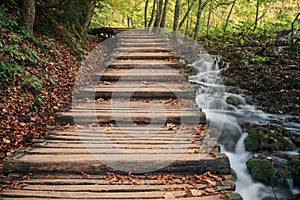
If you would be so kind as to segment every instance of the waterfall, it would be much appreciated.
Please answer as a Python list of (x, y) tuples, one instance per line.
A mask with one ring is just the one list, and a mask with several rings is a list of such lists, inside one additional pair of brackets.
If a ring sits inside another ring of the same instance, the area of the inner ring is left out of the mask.
[[(228, 87), (222, 84), (222, 80), (220, 75), (220, 71), (225, 69), (220, 69), (218, 60), (221, 60), (217, 57), (206, 54), (201, 56), (201, 59), (189, 65), (198, 71), (197, 74), (189, 77), (189, 81), (195, 88), (197, 92), (197, 96), (196, 100), (199, 105), (207, 115), (207, 121), (209, 128), (215, 130), (212, 132), (218, 132), (213, 136), (223, 144), (220, 150), (228, 155), (232, 169), (237, 173), (236, 190), (245, 200), (261, 200), (267, 197), (275, 198), (272, 188), (261, 183), (254, 182), (246, 167), (246, 162), (252, 157), (252, 153), (245, 151), (244, 140), (247, 136), (247, 133), (243, 133), (239, 124), (239, 122), (248, 122), (254, 124), (265, 124), (277, 117), (257, 109), (255, 106), (247, 104), (242, 94), (235, 94), (228, 92)], [(287, 196), (293, 192), (286, 192), (286, 189), (276, 188), (276, 193), (277, 197), (282, 197)], [(300, 132), (300, 125), (286, 122), (287, 127), (290, 130), (296, 129)], [(222, 137), (227, 134), (231, 137)], [(229, 100), (234, 101), (230, 103)]]

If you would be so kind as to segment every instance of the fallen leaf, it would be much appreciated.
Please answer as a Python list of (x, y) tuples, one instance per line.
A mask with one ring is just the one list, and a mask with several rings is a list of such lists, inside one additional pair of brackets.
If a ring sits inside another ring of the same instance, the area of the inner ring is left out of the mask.
[(204, 193), (202, 191), (194, 189), (193, 190), (192, 188), (191, 193), (194, 197), (199, 197)]
[(175, 199), (176, 197), (173, 193), (169, 192), (167, 192), (164, 196), (165, 199)]
[(50, 174), (47, 174), (43, 175), (44, 180), (45, 179), (49, 179), (52, 178), (52, 175)]

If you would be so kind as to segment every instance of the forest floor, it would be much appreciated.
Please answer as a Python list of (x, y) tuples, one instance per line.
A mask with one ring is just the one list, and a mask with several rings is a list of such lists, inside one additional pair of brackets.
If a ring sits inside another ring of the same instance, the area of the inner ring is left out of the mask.
[[(34, 66), (27, 66), (25, 69), (27, 75), (35, 75), (41, 78), (41, 82), (34, 81), (28, 82), (30, 87), (34, 84), (42, 84), (42, 89), (37, 96), (33, 95), (32, 88), (24, 87), (24, 76), (22, 81), (19, 79), (12, 84), (8, 85), (0, 85), (0, 93), (1, 97), (0, 102), (0, 144), (1, 148), (0, 153), (0, 181), (3, 177), (2, 170), (2, 164), (5, 157), (11, 152), (17, 149), (30, 146), (33, 139), (41, 139), (46, 133), (47, 126), (54, 125), (54, 114), (65, 105), (70, 102), (72, 95), (72, 91), (77, 71), (80, 67), (82, 58), (75, 55), (70, 48), (64, 41), (54, 40), (54, 44), (49, 47), (51, 52), (57, 52), (55, 58), (48, 59), (44, 54), (38, 55), (48, 61), (44, 64), (38, 64)], [(87, 56), (90, 50), (102, 40), (94, 36), (90, 36), (84, 41), (76, 39), (80, 43), (86, 47), (85, 52), (82, 56)], [(42, 97), (40, 104), (32, 103), (36, 101), (35, 97)], [(34, 43), (31, 44), (24, 40), (19, 41), (34, 48)], [(3, 41), (9, 43), (9, 38), (4, 38)], [(39, 39), (43, 36), (35, 35)]]

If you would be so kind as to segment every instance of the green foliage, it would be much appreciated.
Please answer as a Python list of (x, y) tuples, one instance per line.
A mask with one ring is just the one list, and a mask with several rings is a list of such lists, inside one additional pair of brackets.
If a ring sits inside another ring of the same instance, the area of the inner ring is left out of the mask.
[(263, 183), (271, 185), (274, 181), (275, 179), (275, 170), (274, 166), (270, 162), (266, 160), (256, 159), (251, 159), (246, 162), (247, 168), (250, 173), (255, 181), (259, 181)]
[(270, 58), (258, 55), (251, 55), (251, 59), (250, 60), (254, 63), (263, 63), (268, 61), (269, 59)]
[(22, 86), (28, 90), (29, 90), (33, 93), (35, 94), (39, 93), (42, 88), (42, 82), (37, 76), (33, 76), (29, 74), (30, 75), (25, 76), (22, 80)]
[[(38, 40), (27, 32), (25, 28), (19, 21), (20, 16), (18, 12), (11, 13), (3, 4), (0, 8), (0, 13), (3, 18), (0, 22), (0, 30), (1, 34), (0, 41), (0, 81), (1, 85), (7, 86), (12, 85), (16, 85), (18, 81), (24, 90), (30, 91), (33, 96), (34, 102), (31, 107), (36, 111), (43, 103), (43, 99), (40, 95), (43, 88), (41, 77), (36, 76), (29, 74), (27, 68), (33, 68), (46, 62), (46, 59), (40, 56), (42, 52), (48, 57), (50, 57), (46, 51), (46, 47), (54, 44), (50, 39), (43, 41)], [(54, 79), (49, 78), (50, 83), (55, 83)]]
[[(223, 37), (231, 36), (232, 40), (239, 40), (242, 45), (245, 41), (243, 40), (252, 34), (255, 26), (255, 34), (272, 34), (284, 30), (290, 29), (291, 24), (297, 13), (298, 5), (295, 0), (287, 0), (283, 1), (275, 0), (259, 0), (259, 8), (257, 12), (256, 5), (257, 1), (240, 0), (232, 1), (217, 0), (215, 1), (208, 1), (208, 4), (204, 8), (201, 17), (201, 21), (199, 35), (205, 36), (209, 36), (205, 41), (206, 45), (211, 45), (215, 43), (214, 37), (225, 36)], [(95, 9), (90, 28), (98, 28), (103, 26), (120, 27), (128, 27), (127, 19), (132, 18), (132, 24), (128, 24), (131, 27), (143, 28), (143, 16), (145, 1), (139, 1), (130, 0), (126, 1), (118, 0), (102, 0), (97, 8)], [(181, 32), (191, 36), (195, 28), (196, 17), (198, 10), (198, 1), (196, 1), (191, 10), (187, 19), (180, 30)], [(173, 21), (174, 17), (175, 1), (170, 1), (167, 14), (166, 28), (172, 28)], [(181, 12), (180, 21), (187, 11), (191, 1), (183, 0), (181, 6)], [(154, 0), (149, 0), (147, 16), (148, 17), (147, 21), (149, 22), (151, 15), (152, 8)], [(264, 63), (266, 58), (254, 57), (252, 61), (256, 62), (262, 60)], [(258, 14), (258, 20), (256, 25), (255, 22), (256, 14)], [(299, 30), (299, 23), (295, 26), (295, 30)], [(234, 4), (233, 8), (230, 12), (233, 2)], [(224, 30), (225, 24), (227, 25), (225, 32)], [(232, 44), (230, 41), (228, 45)]]

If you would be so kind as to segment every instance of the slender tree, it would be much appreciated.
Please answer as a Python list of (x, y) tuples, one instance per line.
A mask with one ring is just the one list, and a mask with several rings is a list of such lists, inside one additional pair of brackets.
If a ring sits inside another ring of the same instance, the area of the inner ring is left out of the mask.
[(193, 3), (189, 4), (190, 1), (188, 1), (188, 9), (181, 21), (179, 25), (179, 29), (182, 27), (188, 17), (191, 10), (192, 10), (193, 6), (196, 1), (197, 0), (192, 0), (192, 2)]
[(24, 22), (27, 30), (30, 34), (33, 34), (33, 29), (35, 20), (36, 10), (36, 1), (34, 0), (24, 0), (23, 3), (22, 11), (23, 17)]
[(229, 12), (224, 26), (223, 31), (225, 34), (229, 21), (230, 17), (232, 13), (234, 7), (236, 3), (236, 0), (234, 0), (232, 3), (232, 5)]
[(144, 24), (145, 30), (147, 27), (147, 16), (148, 8), (149, 0), (146, 0), (144, 10)]
[(156, 4), (157, 0), (154, 0), (153, 3), (151, 15), (148, 25), (148, 27), (149, 29), (152, 25), (155, 13), (156, 8)]
[(168, 7), (169, 0), (165, 0), (164, 5), (163, 13), (162, 14), (162, 18), (160, 23), (160, 27), (163, 28), (164, 28), (166, 23), (166, 19)]
[(180, 0), (176, 0), (176, 2), (174, 14), (174, 18), (173, 31), (177, 31), (179, 27), (180, 10), (181, 8), (181, 2)]
[(88, 27), (90, 24), (92, 17), (95, 5), (95, 1), (91, 0), (89, 2), (87, 1), (84, 2), (88, 5), (87, 6), (86, 10), (83, 14), (85, 15), (85, 21), (83, 25), (82, 26), (81, 33), (82, 35), (86, 32)]
[(257, 0), (256, 3), (256, 9), (255, 18), (253, 32), (256, 30), (259, 18), (258, 20), (259, 13), (260, 1), (261, 0)]
[[(300, 15), (300, 12), (299, 12), (294, 19), (291, 25), (292, 32), (291, 33), (291, 49), (294, 49), (294, 29), (295, 27), (294, 26), (298, 19)], [(297, 42), (299, 40), (298, 38)]]
[(213, 7), (212, 2), (211, 0), (210, 2), (208, 14), (206, 28), (206, 34), (209, 35), (210, 24), (212, 11), (213, 8), (211, 7)]
[(197, 40), (198, 38), (199, 31), (200, 29), (201, 19), (201, 15), (203, 10), (210, 0), (206, 0), (205, 2), (202, 2), (202, 0), (199, 0), (198, 9), (197, 15), (197, 19), (194, 32), (194, 39)]
[(157, 3), (157, 12), (154, 24), (154, 27), (159, 27), (160, 25), (162, 15), (163, 5), (163, 0), (158, 0)]
[[(188, 34), (189, 24), (189, 15), (186, 16), (185, 14), (186, 18), (186, 23), (185, 32), (185, 36), (189, 35)], [(190, 0), (188, 0), (187, 4), (188, 2), (188, 8), (190, 8)], [(180, 23), (179, 28), (181, 24), (181, 23)], [(184, 20), (180, 21), (182, 22)]]

